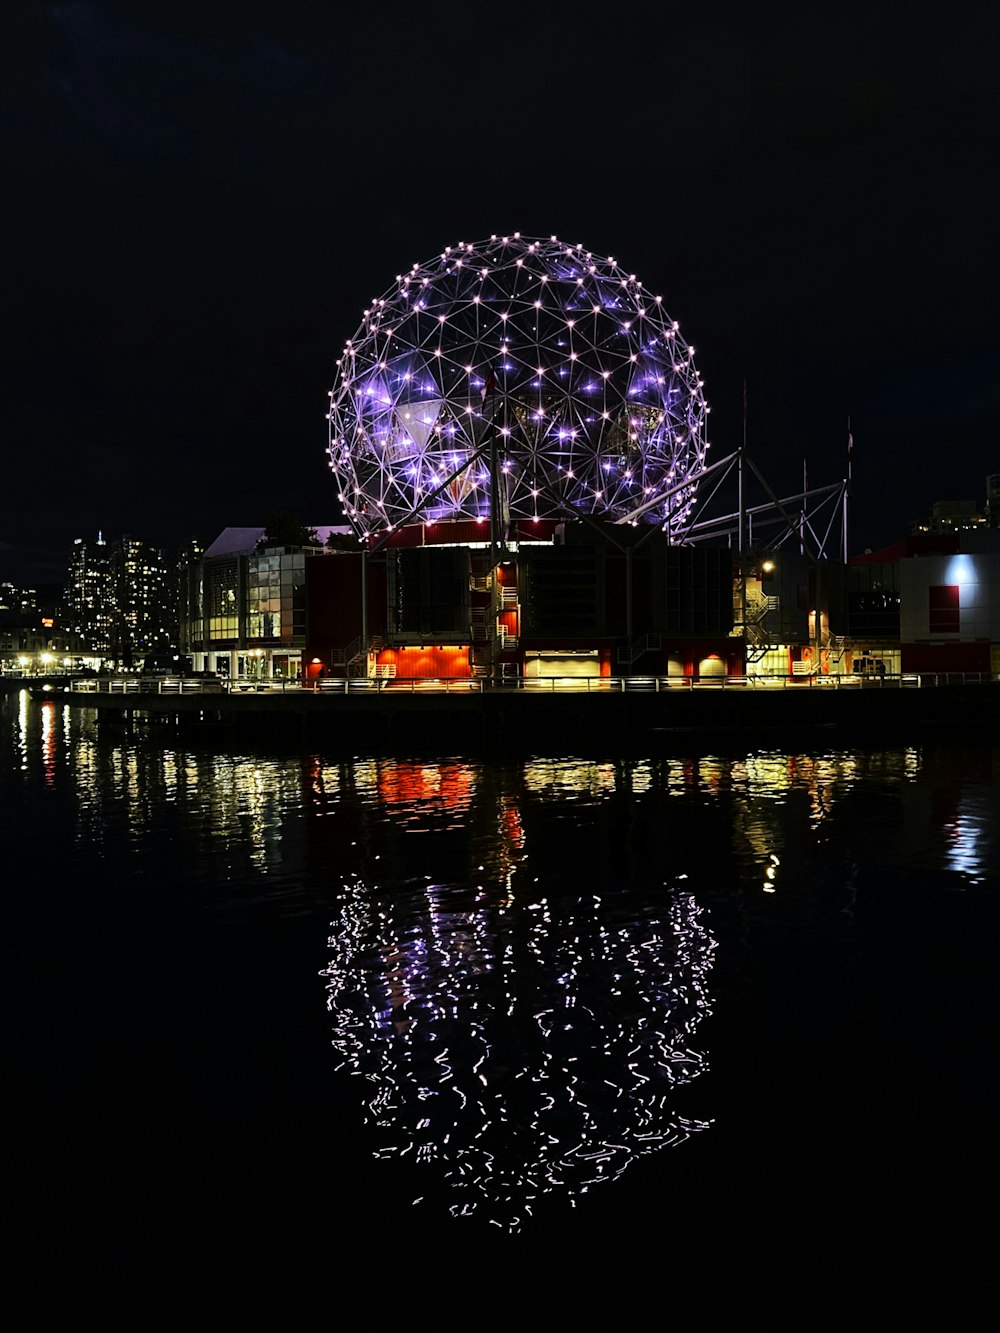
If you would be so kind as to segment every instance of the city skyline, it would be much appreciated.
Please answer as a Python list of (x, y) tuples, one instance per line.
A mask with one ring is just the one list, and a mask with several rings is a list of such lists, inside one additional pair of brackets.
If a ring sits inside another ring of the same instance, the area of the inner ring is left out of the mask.
[(836, 481), (845, 473), (848, 416), (854, 436), (852, 549), (890, 544), (941, 500), (984, 500), (986, 476), (999, 469), (1000, 399), (992, 372), (996, 340), (985, 272), (997, 209), (990, 187), (989, 137), (998, 113), (990, 53), (998, 31), (995, 5), (958, 4), (947, 20), (909, 14), (905, 34), (884, 11), (806, 18), (721, 10), (708, 17), (634, 7), (603, 34), (580, 35), (560, 15), (437, 7), (423, 23), (391, 5), (392, 23), (303, 4), (268, 12), (215, 6), (197, 16), (157, 4), (78, 3), (19, 7), (12, 32), (23, 59), (9, 85), (4, 152), (18, 205), (7, 219), (14, 266), (5, 348), (8, 458), (0, 525), (0, 578), (58, 582), (74, 537), (128, 531), (169, 549), (282, 508), (310, 523), (344, 522), (327, 462), (326, 405), (340, 350), (373, 297), (416, 260), (506, 229), (560, 237), (617, 259), (658, 293), (698, 353), (716, 458), (746, 443), (780, 492)]

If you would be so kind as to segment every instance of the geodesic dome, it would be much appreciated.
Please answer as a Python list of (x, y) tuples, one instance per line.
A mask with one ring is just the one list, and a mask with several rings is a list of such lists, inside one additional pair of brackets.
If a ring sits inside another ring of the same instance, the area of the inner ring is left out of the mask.
[(616, 521), (652, 521), (674, 530), (683, 524), (694, 502), (695, 476), (705, 464), (707, 406), (691, 349), (654, 295), (613, 260), (560, 242), (513, 235), (448, 247), (437, 258), (415, 265), (365, 311), (363, 324), (344, 347), (330, 399), (329, 457), (345, 513), (360, 535), (409, 523), (488, 518), (493, 491), (505, 519), (555, 517), (584, 513)]

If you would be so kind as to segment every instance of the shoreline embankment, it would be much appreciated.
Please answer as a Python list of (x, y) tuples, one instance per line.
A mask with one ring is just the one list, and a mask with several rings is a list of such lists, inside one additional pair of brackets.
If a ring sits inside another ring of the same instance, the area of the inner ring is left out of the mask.
[(916, 689), (890, 688), (760, 690), (730, 688), (687, 690), (558, 691), (499, 688), (450, 693), (388, 688), (375, 691), (334, 693), (308, 690), (175, 694), (153, 690), (130, 693), (55, 691), (39, 696), (75, 708), (95, 710), (99, 723), (127, 725), (155, 721), (243, 736), (337, 739), (353, 744), (379, 746), (416, 745), (477, 750), (499, 746), (536, 748), (542, 744), (572, 748), (613, 743), (647, 746), (697, 738), (762, 745), (786, 742), (840, 744), (918, 741), (931, 738), (1000, 741), (1000, 682)]

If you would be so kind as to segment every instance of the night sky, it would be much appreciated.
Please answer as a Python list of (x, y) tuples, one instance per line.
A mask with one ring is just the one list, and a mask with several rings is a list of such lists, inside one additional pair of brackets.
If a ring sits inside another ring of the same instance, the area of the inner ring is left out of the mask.
[(997, 297), (1000, 6), (994, 4), (814, 6), (499, 4), (334, 5), (290, 0), (266, 5), (80, 2), (6, 6), (3, 81), (4, 254), (0, 577), (61, 580), (72, 538), (127, 532), (168, 546), (290, 510), (312, 525), (343, 522), (326, 462), (326, 402), (341, 347), (397, 273), (457, 242), (509, 231), (560, 238), (617, 259), (657, 293), (694, 348), (710, 405), (713, 458), (739, 446), (746, 378), (749, 450), (779, 493), (798, 490), (805, 458), (812, 486), (844, 476), (848, 414), (855, 432), (853, 550), (893, 542), (938, 499), (984, 499), (986, 473), (1000, 470)]

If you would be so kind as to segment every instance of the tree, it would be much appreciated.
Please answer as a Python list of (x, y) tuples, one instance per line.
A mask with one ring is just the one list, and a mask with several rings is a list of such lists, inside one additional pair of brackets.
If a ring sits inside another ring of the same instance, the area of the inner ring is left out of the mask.
[(265, 534), (258, 544), (258, 550), (271, 546), (316, 546), (321, 544), (315, 529), (304, 526), (295, 514), (284, 512), (275, 512), (266, 519)]
[(327, 550), (341, 550), (351, 552), (357, 552), (363, 549), (363, 543), (356, 537), (350, 534), (331, 532), (327, 535), (326, 546)]

